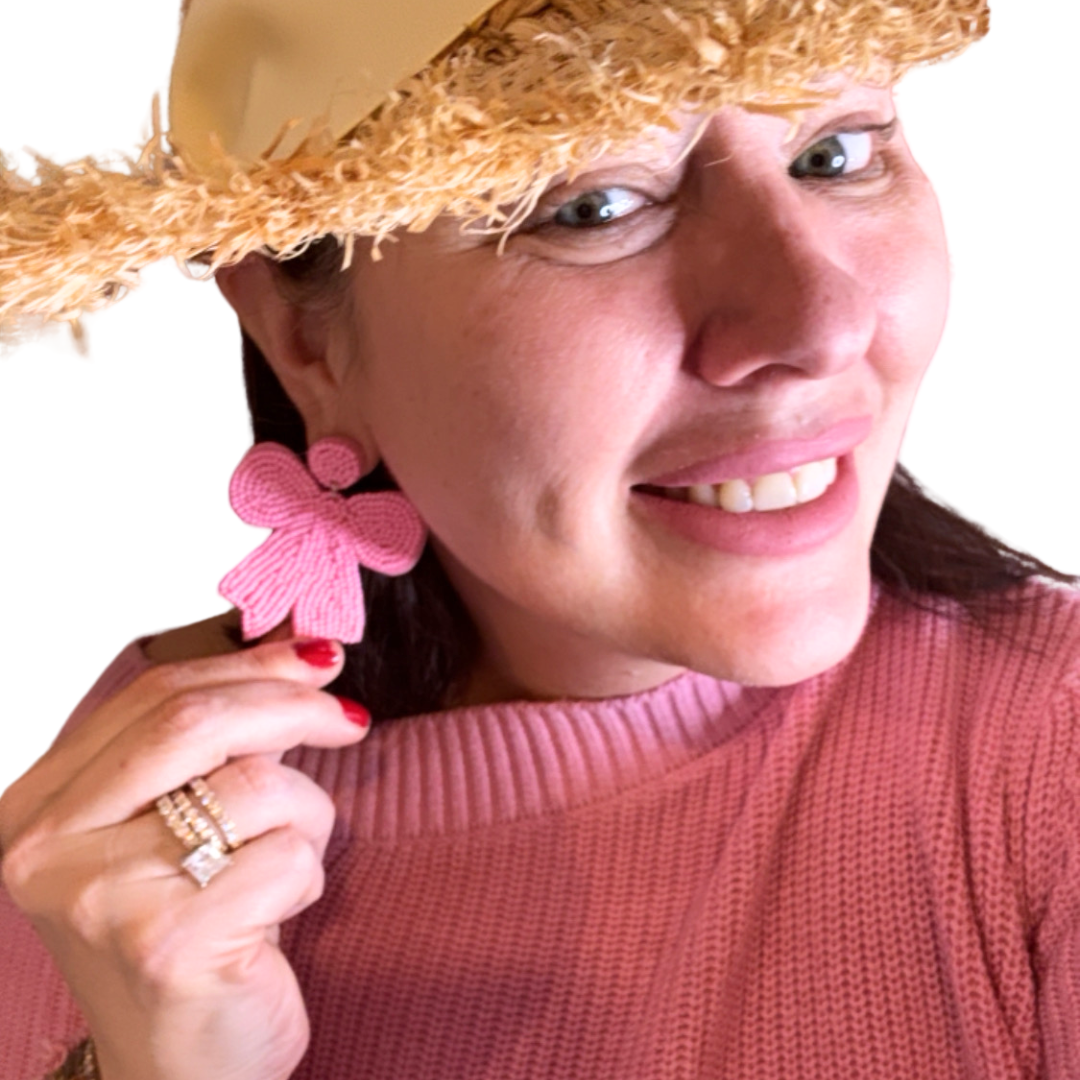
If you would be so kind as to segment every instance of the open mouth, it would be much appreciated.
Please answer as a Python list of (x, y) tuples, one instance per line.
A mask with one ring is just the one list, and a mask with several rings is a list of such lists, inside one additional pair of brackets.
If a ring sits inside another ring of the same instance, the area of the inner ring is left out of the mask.
[(716, 484), (697, 484), (685, 487), (663, 487), (645, 484), (636, 486), (635, 490), (678, 502), (689, 502), (700, 506), (719, 509), (734, 514), (783, 510), (815, 501), (823, 496), (836, 481), (838, 473), (837, 458), (831, 457), (801, 465), (789, 471), (772, 473), (750, 479), (732, 479)]

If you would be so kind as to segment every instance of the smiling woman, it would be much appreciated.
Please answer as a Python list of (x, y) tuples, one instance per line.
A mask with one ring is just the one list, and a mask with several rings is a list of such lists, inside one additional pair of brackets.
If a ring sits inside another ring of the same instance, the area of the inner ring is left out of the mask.
[[(35, 529), (8, 533), (0, 582), (8, 617), (0, 631), (0, 652), (11, 659), (2, 713), (34, 719), (10, 732), (0, 764), (0, 790), (46, 748), (57, 726), (122, 642), (153, 629), (199, 619), (219, 604), (214, 583), (253, 543), (251, 531), (231, 514), (225, 497), (230, 470), (247, 445), (248, 422), (236, 371), (230, 313), (211, 287), (193, 287), (170, 265), (149, 269), (146, 284), (119, 309), (86, 320), (91, 362), (80, 359), (63, 331), (24, 341), (0, 363), (0, 444), (13, 464), (34, 444), (37, 469), (6, 469), (9, 505), (33, 506)], [(944, 204), (953, 270), (952, 318), (908, 429), (902, 459), (925, 484), (1001, 537), (1067, 571), (1080, 568), (1080, 521), (1073, 500), (1062, 495), (1059, 464), (1080, 458), (1080, 431), (1072, 421), (1071, 404), (1080, 390), (1080, 368), (1069, 320), (1076, 273), (1060, 259), (1075, 233), (1067, 164), (1060, 151), (1061, 108), (1068, 100), (1066, 43), (1079, 12), (1060, 12), (1061, 35), (1046, 36), (1018, 0), (999, 0), (994, 9), (996, 31), (959, 65), (940, 65), (912, 73), (898, 91), (905, 131)], [(69, 34), (56, 35), (45, 10), (26, 5), (5, 13), (2, 25), (9, 41), (50, 41), (46, 56), (29, 47), (15, 51), (0, 70), (0, 99), (20, 105), (0, 111), (0, 146), (12, 151), (29, 146), (57, 160), (75, 159), (94, 147), (130, 147), (147, 120), (151, 94), (163, 89), (178, 22), (169, 7), (109, 0), (110, 22), (127, 27), (127, 35), (106, 35), (91, 7), (68, 13)], [(52, 639), (62, 595), (65, 631), (82, 644), (58, 669), (49, 650), (26, 650), (25, 641)], [(1000, 150), (1039, 146), (1039, 199), (1031, 198), (1031, 170), (1007, 166)], [(39, 415), (25, 403), (48, 401), (52, 425), (71, 438), (41, 440)], [(79, 558), (70, 558), (72, 523), (103, 520), (111, 527), (79, 531)], [(64, 478), (64, 498), (41, 499), (43, 476)], [(154, 582), (154, 588), (117, 587), (123, 581)]]
[(945, 328), (951, 268), (937, 196), (910, 148), (894, 85), (910, 65), (958, 53), (988, 28), (984, 3), (694, 0), (528, 0), (374, 3), (193, 0), (184, 19), (171, 88), (170, 129), (123, 171), (88, 162), (0, 174), (0, 318), (9, 333), (109, 306), (142, 267), (166, 255), (208, 265), (240, 328), (254, 440), (229, 488), (240, 517), (273, 533), (221, 583), (235, 612), (134, 643), (112, 664), (53, 747), (0, 798), (0, 1080), (55, 1076), (134, 1080), (493, 1076), (514, 1080), (590, 1077), (1071, 1077), (1080, 1072), (1080, 603), (1067, 578), (930, 500), (896, 463), (917, 395)]
[[(749, 683), (792, 683), (830, 667), (849, 651), (863, 629), (870, 583), (867, 553), (914, 395), (943, 329), (949, 271), (933, 193), (899, 136), (873, 138), (872, 162), (855, 174), (804, 175), (805, 166), (842, 131), (893, 122), (891, 94), (850, 85), (801, 119), (793, 140), (786, 119), (731, 108), (703, 125), (692, 117), (665, 139), (602, 159), (567, 186), (554, 186), (500, 254), (492, 238), (463, 236), (450, 221), (396, 243), (378, 263), (359, 261), (343, 316), (326, 331), (357, 343), (354, 361), (330, 378), (280, 342), (292, 330), (260, 264), (246, 264), (219, 279), (294, 401), (313, 400), (305, 415), (309, 439), (344, 430), (377, 453), (429, 523), (439, 560), (479, 628), (492, 662), (477, 673), (501, 696), (603, 696), (641, 691), (689, 668)], [(821, 459), (839, 463), (838, 479), (817, 499), (787, 510), (775, 500), (779, 474)], [(636, 209), (597, 224), (562, 224), (557, 216), (609, 184), (635, 193)], [(700, 506), (700, 485), (754, 484), (756, 505), (746, 514)], [(398, 319), (402, 297), (424, 296), (423, 309)], [(645, 492), (641, 485), (677, 488), (675, 499)], [(334, 356), (349, 351), (331, 339)]]

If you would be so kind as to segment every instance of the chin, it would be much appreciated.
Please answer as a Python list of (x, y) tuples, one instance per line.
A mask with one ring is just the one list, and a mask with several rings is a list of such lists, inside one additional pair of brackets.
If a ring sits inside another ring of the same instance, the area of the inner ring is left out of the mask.
[(717, 678), (749, 686), (774, 687), (791, 686), (825, 672), (845, 660), (858, 644), (866, 625), (870, 609), (871, 579), (868, 566), (864, 572), (850, 575), (831, 588), (817, 589), (795, 596), (777, 593), (732, 606), (739, 615), (725, 618), (724, 625), (700, 636), (692, 658), (685, 666)]

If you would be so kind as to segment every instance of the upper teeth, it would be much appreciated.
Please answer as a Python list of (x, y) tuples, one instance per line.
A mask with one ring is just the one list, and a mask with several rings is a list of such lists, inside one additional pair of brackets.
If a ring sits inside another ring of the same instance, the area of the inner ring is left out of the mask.
[(715, 485), (694, 485), (688, 488), (665, 488), (670, 497), (686, 499), (701, 506), (718, 507), (733, 513), (741, 513), (784, 509), (810, 502), (820, 497), (835, 481), (837, 474), (837, 462), (835, 457), (799, 466), (789, 472), (779, 472), (765, 475), (752, 480), (734, 479)]

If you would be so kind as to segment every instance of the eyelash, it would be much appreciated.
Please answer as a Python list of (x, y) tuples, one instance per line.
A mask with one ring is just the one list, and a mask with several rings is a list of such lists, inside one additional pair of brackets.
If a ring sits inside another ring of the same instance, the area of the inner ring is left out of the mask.
[[(606, 233), (618, 230), (643, 211), (661, 204), (662, 200), (658, 200), (631, 187), (614, 184), (587, 189), (557, 202), (548, 202), (540, 207), (533, 221), (528, 222), (521, 231), (527, 233), (555, 231), (567, 236), (573, 235), (575, 240), (584, 235)], [(885, 171), (882, 160), (882, 142), (892, 136), (896, 122), (889, 125), (876, 126), (872, 128), (840, 131), (822, 135), (793, 159), (788, 171), (793, 178), (812, 183), (856, 183), (862, 180), (876, 178)], [(805, 173), (800, 175), (795, 172), (796, 164), (816, 149), (831, 141), (864, 135), (871, 140), (866, 164), (850, 173), (844, 173), (833, 176), (815, 176)], [(624, 204), (628, 195), (641, 201), (641, 206), (615, 218), (579, 228), (558, 221), (557, 217), (565, 209), (586, 198), (615, 192), (622, 193)]]

